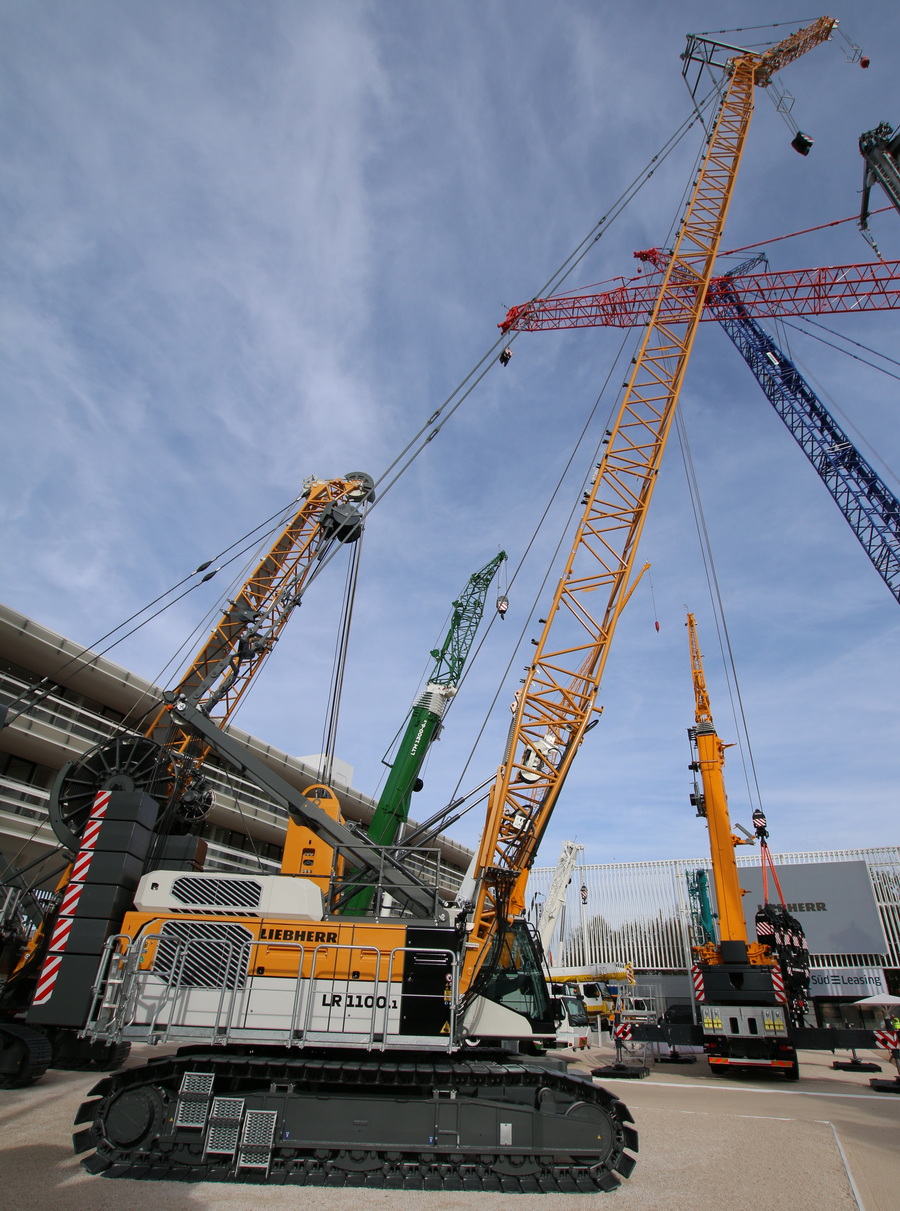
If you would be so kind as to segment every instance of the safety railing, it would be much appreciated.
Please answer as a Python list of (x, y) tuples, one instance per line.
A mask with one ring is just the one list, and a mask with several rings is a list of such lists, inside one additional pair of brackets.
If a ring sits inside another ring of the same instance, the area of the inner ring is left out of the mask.
[[(294, 1047), (336, 1045), (385, 1050), (413, 1045), (431, 1050), (450, 1050), (456, 1037), (459, 966), (456, 954), (448, 949), (398, 946), (386, 951), (363, 945), (277, 943), (219, 938), (175, 938), (171, 934), (157, 933), (133, 940), (122, 934), (108, 939), (93, 988), (92, 1003), (84, 1034), (97, 1040), (165, 1043), (186, 1039), (217, 1044), (257, 1041)], [(404, 1013), (404, 974), (409, 963), (432, 965), (444, 982), (440, 990), (408, 993), (417, 1003), (416, 1020), (442, 1024), (434, 1030), (405, 1030), (410, 1015)], [(271, 970), (273, 948), (280, 962), (276, 973)]]

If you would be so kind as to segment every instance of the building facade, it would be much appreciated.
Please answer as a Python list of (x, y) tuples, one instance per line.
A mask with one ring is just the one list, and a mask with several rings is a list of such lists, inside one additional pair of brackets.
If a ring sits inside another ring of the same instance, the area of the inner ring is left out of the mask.
[[(162, 700), (162, 691), (148, 681), (0, 604), (0, 707), (13, 704), (0, 731), (0, 874), (32, 864), (29, 881), (40, 883), (42, 870), (51, 884), (58, 843), (48, 819), (48, 800), (59, 770), (97, 744), (122, 734), (138, 734), (139, 721)], [(214, 787), (215, 802), (203, 826), (207, 869), (278, 871), (287, 823), (286, 811), (256, 785), (210, 755), (203, 771)], [(316, 760), (293, 757), (230, 725), (227, 730), (299, 791), (320, 780)], [(468, 849), (441, 835), (420, 860), (447, 896), (453, 898), (472, 855)], [(346, 820), (369, 823), (376, 801), (350, 785), (352, 769), (336, 760), (332, 773), (333, 787)]]
[[(773, 855), (787, 907), (803, 925), (810, 948), (812, 973), (810, 993), (818, 1024), (872, 1025), (871, 1017), (854, 1006), (854, 1002), (879, 992), (900, 995), (900, 847), (875, 848)], [(662, 1002), (690, 1000), (691, 947), (698, 941), (690, 889), (691, 877), (701, 870), (710, 875), (709, 858), (576, 866), (550, 947), (553, 964), (592, 972), (614, 971), (632, 963), (639, 983), (655, 989)], [(738, 857), (742, 884), (748, 891), (744, 904), (750, 938), (755, 938), (753, 918), (763, 898), (759, 856)], [(530, 914), (536, 922), (555, 870), (548, 867), (532, 871)], [(768, 900), (778, 898), (770, 883)]]

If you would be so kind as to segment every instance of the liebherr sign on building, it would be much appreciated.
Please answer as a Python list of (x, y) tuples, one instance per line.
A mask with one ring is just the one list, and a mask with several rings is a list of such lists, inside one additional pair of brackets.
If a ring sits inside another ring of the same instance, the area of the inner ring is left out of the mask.
[[(779, 867), (778, 874), (787, 909), (800, 921), (806, 935), (810, 952), (817, 955), (850, 954), (882, 955), (888, 949), (866, 864), (863, 860), (789, 865)], [(748, 893), (743, 899), (749, 937), (755, 937), (755, 913), (763, 901), (761, 872), (759, 868), (741, 866), (739, 873), (741, 885)], [(777, 903), (777, 891), (769, 879), (769, 900)], [(862, 984), (859, 996), (877, 991)]]

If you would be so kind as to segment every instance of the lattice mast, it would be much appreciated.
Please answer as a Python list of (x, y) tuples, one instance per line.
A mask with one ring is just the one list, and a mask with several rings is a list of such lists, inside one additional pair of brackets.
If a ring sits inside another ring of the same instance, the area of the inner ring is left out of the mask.
[[(900, 305), (900, 261), (894, 260), (752, 273), (744, 271), (712, 277), (701, 318), (706, 323), (717, 319), (714, 308), (720, 290), (737, 290), (748, 313), (757, 318), (804, 316), (895, 309)], [(659, 292), (659, 283), (653, 276), (635, 280), (616, 279), (622, 283), (606, 291), (538, 298), (511, 308), (499, 326), (502, 331), (546, 331), (604, 326), (625, 328), (643, 325), (652, 314)], [(694, 294), (691, 283), (674, 283), (663, 305), (669, 321), (686, 320), (693, 306)], [(634, 255), (660, 268), (667, 256), (664, 250), (654, 248)]]
[(175, 688), (152, 715), (141, 739), (125, 732), (89, 750), (77, 761), (64, 767), (50, 796), (50, 820), (61, 843), (74, 851), (98, 790), (127, 775), (130, 785), (154, 797), (162, 805), (158, 831), (164, 834), (175, 821), (191, 826), (202, 820), (212, 804), (212, 792), (200, 769), (211, 748), (181, 725), (171, 703), (185, 700), (223, 727), (231, 717), (301, 601), (304, 590), (334, 545), (355, 542), (363, 530), (365, 507), (374, 497), (372, 478), (364, 472), (353, 472), (327, 481), (309, 477), (294, 514), (232, 601), (227, 601), (217, 623)]
[(748, 311), (738, 290), (725, 280), (711, 310), (752, 371), (762, 389), (834, 499), (875, 568), (896, 600), (900, 601), (900, 500), (850, 439), (791, 360)]
[[(677, 235), (656, 302), (595, 479), (586, 492), (584, 510), (522, 688), (518, 691), (507, 755), (492, 788), (485, 830), (476, 860), (476, 893), (471, 938), (460, 989), (467, 992), (488, 956), (499, 927), (524, 911), (527, 875), (566, 776), (590, 722), (615, 625), (631, 591), (638, 544), (709, 285), (752, 114), (754, 85), (765, 85), (777, 69), (828, 37), (836, 22), (823, 18), (761, 55), (743, 51), (729, 61), (727, 83), (703, 164)], [(690, 313), (677, 323), (667, 319), (667, 304), (676, 283), (694, 283)]]
[[(419, 776), (432, 744), (439, 736), (443, 720), (460, 684), (464, 668), (482, 618), (489, 588), (501, 565), (508, 557), (502, 550), (483, 567), (471, 575), (458, 599), (452, 603), (451, 621), (441, 647), (430, 652), (435, 663), (423, 691), (413, 706), (385, 783), (367, 830), (367, 837), (377, 845), (390, 845), (395, 842), (409, 815), (413, 792), (422, 786)], [(370, 887), (355, 893), (343, 911), (349, 915), (363, 915), (371, 904), (375, 892)]]

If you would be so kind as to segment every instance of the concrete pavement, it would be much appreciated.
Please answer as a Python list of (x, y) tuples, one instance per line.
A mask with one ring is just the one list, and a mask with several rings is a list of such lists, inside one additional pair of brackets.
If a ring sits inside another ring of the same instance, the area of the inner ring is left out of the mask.
[[(114, 1211), (149, 1207), (154, 1211), (256, 1211), (264, 1199), (266, 1211), (304, 1207), (316, 1211), (488, 1211), (540, 1205), (541, 1211), (574, 1211), (610, 1198), (616, 1211), (834, 1211), (896, 1211), (900, 1206), (900, 1096), (873, 1094), (866, 1075), (831, 1070), (832, 1054), (802, 1053), (800, 1082), (789, 1084), (763, 1075), (738, 1081), (710, 1076), (706, 1062), (676, 1067), (655, 1063), (647, 1080), (603, 1080), (632, 1110), (642, 1141), (635, 1175), (613, 1195), (504, 1195), (485, 1193), (432, 1193), (284, 1187), (238, 1185), (149, 1183), (91, 1177), (81, 1170), (70, 1143), (74, 1114), (96, 1077), (52, 1071), (38, 1084), (25, 1090), (0, 1091), (0, 1208), (18, 1211), (37, 1206), (44, 1211)], [(614, 1057), (608, 1046), (571, 1056), (575, 1069), (587, 1070)], [(885, 1077), (893, 1074), (884, 1052), (864, 1055), (882, 1061)], [(141, 1062), (148, 1049), (137, 1047), (130, 1063)]]

